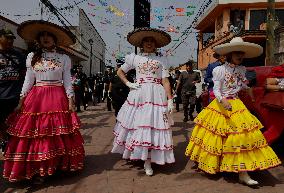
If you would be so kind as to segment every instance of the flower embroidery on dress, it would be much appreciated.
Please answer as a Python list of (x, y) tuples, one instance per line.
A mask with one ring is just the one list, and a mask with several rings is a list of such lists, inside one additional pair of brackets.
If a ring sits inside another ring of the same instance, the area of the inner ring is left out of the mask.
[(47, 60), (43, 59), (41, 62), (37, 62), (34, 66), (35, 67), (33, 67), (36, 72), (42, 72), (53, 71), (57, 68), (61, 68), (62, 66), (63, 65), (59, 62), (55, 60)]
[(240, 86), (242, 86), (242, 84), (247, 84), (247, 82), (245, 78), (244, 78), (242, 74), (238, 73), (234, 73), (232, 74), (228, 72), (225, 72), (225, 83), (224, 83), (227, 88), (231, 89), (235, 89)]
[(160, 64), (159, 61), (150, 59), (148, 59), (147, 62), (143, 62), (139, 64), (138, 68), (138, 72), (141, 74), (148, 75), (152, 75), (150, 74), (154, 75), (157, 74), (158, 71), (160, 67), (159, 64)]
[(42, 72), (53, 71), (58, 68), (60, 68), (64, 65), (61, 63), (61, 59), (59, 54), (55, 53), (49, 54), (45, 52), (42, 54), (42, 58), (40, 62), (36, 62), (36, 63), (33, 68), (36, 72)]

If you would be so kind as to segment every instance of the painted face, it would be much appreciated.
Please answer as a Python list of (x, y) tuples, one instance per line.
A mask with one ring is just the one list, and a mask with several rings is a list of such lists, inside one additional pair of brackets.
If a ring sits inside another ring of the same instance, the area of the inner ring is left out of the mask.
[(147, 37), (143, 39), (142, 43), (142, 47), (145, 53), (154, 53), (156, 49), (156, 43), (154, 38), (150, 37)]
[(40, 36), (39, 39), (40, 45), (44, 48), (51, 48), (55, 46), (55, 40), (53, 36), (51, 36), (53, 35), (47, 32), (43, 32)]
[(7, 49), (9, 49), (13, 47), (14, 39), (15, 38), (11, 37), (2, 35), (0, 37), (0, 44)]
[(242, 62), (244, 58), (245, 53), (244, 52), (240, 52), (238, 51), (236, 52), (232, 52), (232, 59), (231, 63), (232, 63), (236, 65), (240, 65)]

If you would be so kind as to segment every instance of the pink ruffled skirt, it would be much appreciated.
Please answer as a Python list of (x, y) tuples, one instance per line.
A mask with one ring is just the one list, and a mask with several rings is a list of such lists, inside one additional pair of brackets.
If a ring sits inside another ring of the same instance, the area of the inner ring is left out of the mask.
[(40, 176), (51, 175), (58, 169), (73, 171), (78, 170), (83, 168), (84, 154), (83, 139), (79, 131), (80, 121), (75, 112), (70, 112), (68, 107), (69, 103), (63, 86), (34, 86), (24, 101), (22, 109), (20, 113), (14, 113), (8, 118), (7, 122), (9, 126), (7, 132), (11, 135), (4, 155), (4, 166), (3, 177), (9, 179), (9, 181), (16, 181), (24, 179), (31, 179), (35, 174), (39, 174)]

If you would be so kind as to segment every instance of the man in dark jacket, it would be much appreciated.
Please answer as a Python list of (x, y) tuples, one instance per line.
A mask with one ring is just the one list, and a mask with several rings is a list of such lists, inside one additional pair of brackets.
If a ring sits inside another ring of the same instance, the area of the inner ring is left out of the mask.
[(5, 121), (9, 114), (16, 108), (18, 104), (23, 83), (26, 69), (25, 61), (25, 57), (21, 53), (17, 51), (13, 48), (13, 44), (15, 37), (11, 30), (7, 29), (2, 29), (0, 32), (0, 127), (1, 139), (5, 134)]
[[(181, 86), (181, 97), (183, 105), (184, 115), (184, 120), (182, 121), (187, 122), (188, 120), (188, 116), (189, 116), (191, 121), (193, 121), (193, 113), (195, 108), (196, 98), (196, 88), (195, 83), (199, 83), (201, 80), (200, 75), (198, 72), (194, 72), (193, 69), (193, 64), (191, 61), (187, 61), (189, 62), (185, 63), (186, 67), (186, 71), (184, 71), (181, 73), (177, 82), (177, 86), (175, 92), (176, 92), (176, 94)], [(188, 109), (188, 106), (190, 106), (190, 109)]]
[[(110, 96), (112, 100), (112, 104), (115, 111), (115, 115), (116, 117), (120, 109), (126, 100), (129, 92), (129, 87), (126, 86), (117, 75), (115, 72), (114, 74), (110, 80), (109, 93)], [(128, 80), (132, 82), (133, 80), (132, 75), (133, 71), (131, 70), (126, 75)], [(117, 60), (117, 70), (123, 63), (123, 61), (119, 60)]]

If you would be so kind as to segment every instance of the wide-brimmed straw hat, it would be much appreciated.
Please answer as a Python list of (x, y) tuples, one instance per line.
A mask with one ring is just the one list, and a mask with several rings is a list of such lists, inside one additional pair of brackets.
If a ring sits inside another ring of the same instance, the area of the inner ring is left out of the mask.
[(53, 34), (57, 39), (57, 45), (60, 46), (69, 46), (75, 43), (76, 42), (75, 37), (71, 32), (64, 28), (56, 24), (49, 22), (41, 20), (29, 20), (20, 24), (17, 31), (19, 35), (20, 36), (24, 39), (28, 41), (32, 41), (36, 40), (39, 33), (45, 31)]
[(235, 37), (228, 43), (222, 44), (214, 47), (213, 49), (217, 54), (222, 55), (226, 55), (232, 52), (238, 51), (243, 52), (245, 53), (244, 57), (247, 58), (252, 58), (260, 56), (263, 52), (263, 47), (257, 44), (248, 42), (244, 42), (242, 38), (240, 37)]
[(138, 28), (134, 30), (127, 35), (127, 39), (129, 43), (133, 45), (133, 46), (140, 47), (142, 46), (142, 40), (147, 37), (151, 37), (155, 39), (156, 43), (156, 47), (159, 48), (163, 47), (167, 45), (171, 42), (171, 36), (167, 33), (161, 30), (153, 28), (145, 27), (141, 28)]

